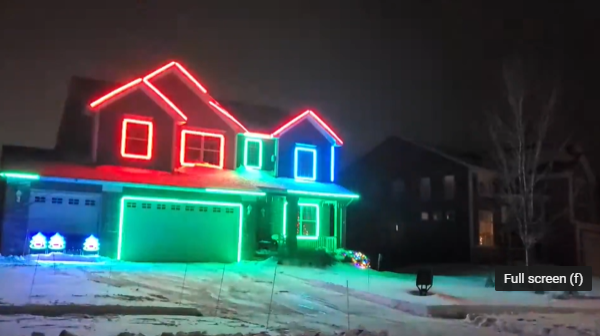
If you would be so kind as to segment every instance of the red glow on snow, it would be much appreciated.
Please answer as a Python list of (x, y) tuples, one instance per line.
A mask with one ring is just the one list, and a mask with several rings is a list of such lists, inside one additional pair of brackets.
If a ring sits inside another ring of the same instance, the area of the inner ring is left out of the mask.
[[(225, 137), (221, 134), (208, 132), (188, 130), (183, 130), (181, 133), (180, 156), (180, 165), (184, 167), (190, 167), (199, 166), (212, 168), (223, 169), (224, 165), (224, 151)], [(193, 135), (208, 137), (219, 138), (219, 164), (217, 165), (195, 162), (190, 162), (186, 161), (186, 157), (187, 137), (189, 135), (195, 136)]]
[[(153, 124), (151, 121), (141, 120), (129, 118), (125, 118), (122, 123), (121, 140), (121, 156), (125, 158), (148, 160), (152, 159), (153, 139)], [(127, 132), (129, 124), (143, 125), (148, 127), (148, 135), (146, 153), (144, 154), (133, 154), (127, 152)]]
[(343, 145), (343, 142), (339, 136), (320, 118), (311, 110), (307, 110), (291, 120), (285, 124), (277, 130), (271, 134), (272, 137), (276, 137), (281, 134), (288, 130), (292, 127), (297, 124), (305, 118), (307, 117), (311, 117), (325, 130), (326, 130), (329, 135), (335, 139), (337, 145)]

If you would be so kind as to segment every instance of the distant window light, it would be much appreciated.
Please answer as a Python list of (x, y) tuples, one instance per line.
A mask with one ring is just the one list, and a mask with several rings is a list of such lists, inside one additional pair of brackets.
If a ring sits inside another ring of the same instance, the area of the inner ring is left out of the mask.
[(442, 213), (437, 211), (433, 213), (433, 220), (436, 221), (441, 221), (442, 219)]
[(397, 223), (395, 226), (396, 232), (399, 231), (399, 227)]
[(455, 221), (455, 211), (451, 210), (446, 212), (446, 216), (445, 217), (446, 221)]
[(447, 175), (449, 176), (445, 176), (443, 181), (444, 183), (444, 196), (446, 200), (450, 200), (454, 199), (455, 195), (455, 177), (451, 175)]
[(427, 212), (422, 212), (421, 215), (421, 220), (424, 221), (428, 221), (429, 219), (429, 213)]
[(420, 183), (420, 196), (422, 201), (429, 201), (431, 198), (431, 179), (427, 177), (423, 178), (421, 178)]

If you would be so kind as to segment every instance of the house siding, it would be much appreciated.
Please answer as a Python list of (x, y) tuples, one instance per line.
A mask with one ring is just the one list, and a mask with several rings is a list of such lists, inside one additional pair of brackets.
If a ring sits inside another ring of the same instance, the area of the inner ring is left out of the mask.
[[(157, 104), (142, 90), (136, 90), (118, 99), (102, 110), (92, 113), (99, 113), (98, 124), (96, 159), (96, 165), (110, 165), (167, 171), (172, 171), (172, 153), (174, 146), (173, 119), (162, 107)], [(123, 119), (127, 116), (149, 118), (153, 121), (153, 152), (150, 160), (123, 158), (121, 154), (121, 132)]]
[(330, 182), (331, 156), (331, 142), (318, 130), (308, 120), (304, 120), (290, 129), (280, 136), (278, 143), (278, 177), (294, 178), (294, 152), (297, 143), (315, 146), (317, 151), (317, 182)]

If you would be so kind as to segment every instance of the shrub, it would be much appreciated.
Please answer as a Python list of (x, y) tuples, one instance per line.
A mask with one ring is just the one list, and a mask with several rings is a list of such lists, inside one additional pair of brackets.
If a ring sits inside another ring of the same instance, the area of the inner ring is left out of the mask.
[(291, 255), (285, 251), (282, 251), (279, 253), (278, 264), (283, 265), (288, 265), (306, 267), (316, 267), (323, 268), (333, 266), (336, 262), (335, 257), (331, 255), (322, 249), (311, 250), (307, 250), (299, 249), (295, 255)]

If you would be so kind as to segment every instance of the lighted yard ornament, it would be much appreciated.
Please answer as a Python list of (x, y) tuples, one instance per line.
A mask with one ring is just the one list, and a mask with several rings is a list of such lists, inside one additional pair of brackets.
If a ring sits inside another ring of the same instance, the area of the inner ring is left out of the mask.
[(37, 252), (41, 251), (45, 251), (47, 247), (47, 238), (40, 232), (30, 238), (30, 243), (29, 245), (30, 249)]
[(417, 271), (416, 280), (416, 288), (417, 286), (419, 296), (426, 296), (428, 292), (431, 288), (433, 283), (433, 274), (431, 270), (427, 269), (422, 269)]
[(370, 268), (370, 261), (368, 257), (364, 254), (360, 252), (356, 251), (344, 251), (342, 254), (345, 260), (350, 262), (356, 267), (362, 269), (366, 269)]
[(96, 254), (99, 252), (99, 248), (100, 244), (98, 239), (92, 235), (89, 236), (89, 237), (85, 239), (83, 246), (83, 251), (90, 254)]
[(66, 244), (64, 237), (62, 236), (58, 233), (57, 233), (51, 237), (48, 243), (48, 248), (53, 251), (61, 251), (65, 250)]

